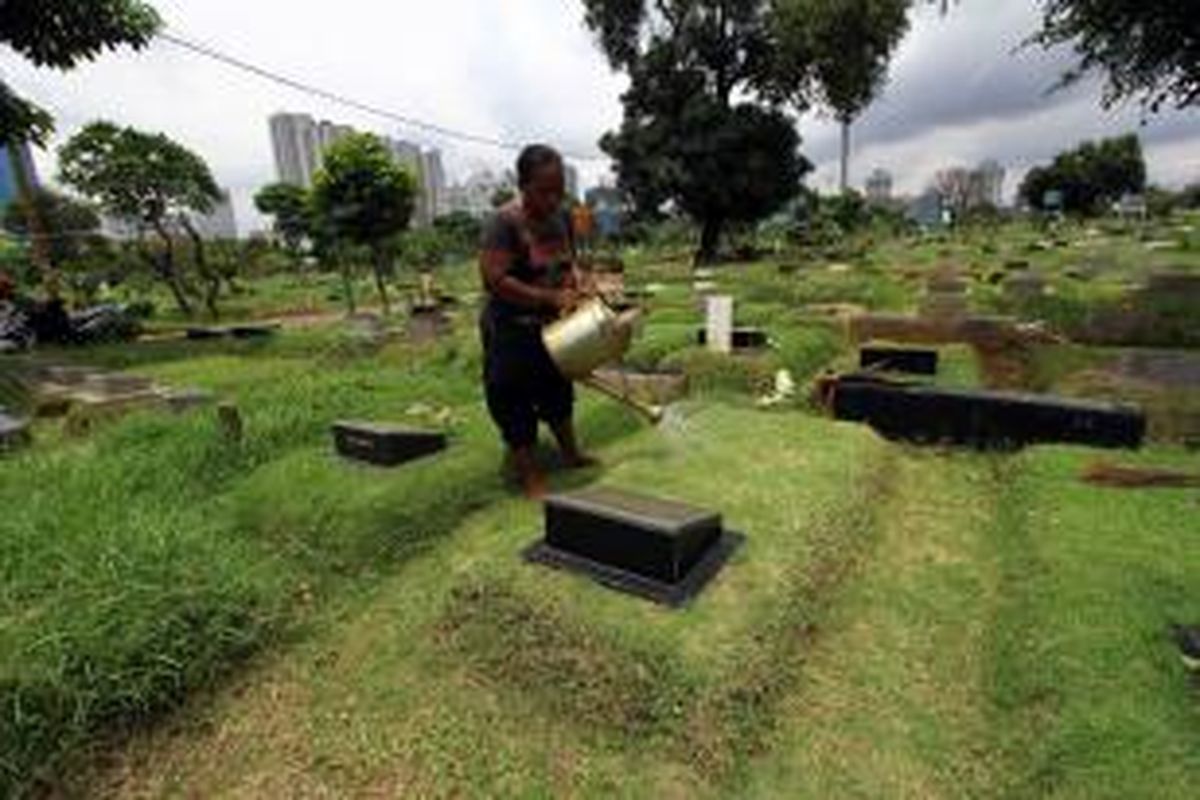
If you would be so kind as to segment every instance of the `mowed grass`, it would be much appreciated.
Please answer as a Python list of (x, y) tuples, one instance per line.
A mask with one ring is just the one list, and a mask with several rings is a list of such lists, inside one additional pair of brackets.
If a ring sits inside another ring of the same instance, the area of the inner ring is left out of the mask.
[[(795, 413), (768, 414), (719, 405), (687, 408), (679, 426), (648, 430), (601, 450), (606, 463), (603, 485), (646, 490), (723, 510), (728, 527), (745, 532), (749, 540), (701, 598), (685, 611), (672, 611), (600, 587), (583, 578), (522, 562), (519, 551), (540, 535), (540, 509), (509, 501), (474, 515), (432, 551), (409, 563), (350, 615), (213, 709), (196, 706), (175, 734), (144, 739), (128, 753), (111, 792), (132, 795), (200, 790), (218, 795), (251, 796), (280, 788), (302, 793), (539, 796), (581, 795), (694, 796), (736, 781), (775, 724), (778, 700), (792, 689), (833, 592), (873, 544), (873, 500), (887, 494), (888, 447), (863, 429), (835, 426)], [(267, 703), (262, 691), (282, 691), (290, 698), (284, 710)], [(283, 714), (288, 735), (273, 742)]]
[[(1198, 535), (1195, 491), (1128, 492), (1086, 486), (1078, 475), (1096, 454), (1081, 448), (1038, 448), (1011, 457), (924, 451), (883, 442), (867, 431), (790, 414), (711, 406), (692, 410), (684, 428), (645, 431), (606, 448), (604, 485), (640, 487), (653, 480), (656, 493), (719, 507), (750, 539), (713, 585), (686, 611), (672, 612), (595, 586), (583, 578), (525, 564), (518, 555), (540, 529), (539, 509), (513, 500), (482, 510), (323, 626), (286, 658), (264, 666), (210, 703), (193, 704), (169, 730), (138, 738), (99, 785), (104, 796), (214, 795), (697, 797), (1190, 797), (1200, 770), (1197, 691), (1167, 635), (1167, 620), (1200, 618), (1200, 570), (1189, 556)], [(1134, 461), (1194, 468), (1194, 457), (1153, 450)]]
[[(509, 497), (499, 476), (500, 448), (481, 407), (471, 311), (460, 312), (456, 336), (435, 346), (370, 345), (335, 328), (290, 330), (268, 343), (154, 343), (86, 351), (85, 360), (213, 390), (242, 409), (248, 435), (240, 446), (222, 441), (212, 410), (181, 417), (145, 413), (74, 440), (39, 422), (35, 449), (0, 463), (0, 776), (0, 793), (50, 784), (69, 794), (244, 796), (382, 795), (445, 796), (1188, 796), (1197, 772), (1196, 695), (1166, 636), (1167, 619), (1200, 620), (1200, 582), (1189, 553), (1200, 532), (1196, 491), (1118, 491), (1085, 486), (1077, 477), (1094, 452), (1046, 447), (1010, 457), (912, 450), (795, 410), (754, 410), (749, 397), (768, 391), (781, 367), (802, 382), (825, 366), (854, 364), (838, 329), (805, 312), (808, 302), (856, 303), (882, 311), (914, 308), (922, 274), (947, 261), (982, 260), (995, 267), (1024, 248), (954, 238), (929, 242), (889, 242), (835, 270), (812, 259), (789, 273), (773, 262), (718, 268), (714, 280), (737, 297), (738, 323), (764, 327), (776, 345), (767, 352), (722, 359), (693, 346), (702, 315), (683, 263), (651, 263), (631, 269), (630, 283), (664, 282), (630, 360), (641, 368), (680, 368), (692, 378), (693, 398), (652, 431), (613, 404), (584, 395), (580, 427), (604, 468), (556, 478), (559, 489), (595, 480), (718, 508), (749, 542), (692, 608), (673, 613), (519, 560), (541, 527), (539, 509)], [(342, 417), (368, 417), (447, 427), (450, 451), (394, 472), (354, 467), (330, 455), (328, 423)], [(970, 387), (981, 380), (971, 351), (948, 346), (939, 383)], [(1195, 455), (1156, 445), (1131, 460), (1200, 470)], [(262, 290), (287, 311), (285, 283)], [(1060, 255), (1037, 252), (1039, 269)]]

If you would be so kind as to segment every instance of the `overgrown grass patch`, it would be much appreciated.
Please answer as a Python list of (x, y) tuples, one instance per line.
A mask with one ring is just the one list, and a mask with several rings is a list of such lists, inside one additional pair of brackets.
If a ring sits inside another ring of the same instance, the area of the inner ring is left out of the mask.
[[(1169, 621), (1200, 619), (1200, 570), (1191, 554), (1200, 531), (1195, 493), (1184, 490), (1129, 491), (1091, 487), (1078, 479), (1083, 468), (1096, 454), (1069, 448), (1037, 448), (1021, 456), (1012, 466), (994, 542), (1006, 566), (1003, 589), (1006, 600), (995, 623), (993, 689), (998, 716), (994, 724), (999, 745), (1020, 769), (1011, 791), (1020, 795), (1050, 793), (1064, 797), (1131, 796), (1188, 797), (1194, 794), (1195, 775), (1200, 771), (1200, 749), (1192, 735), (1200, 715), (1193, 686), (1168, 635)], [(1159, 451), (1133, 460), (1195, 467), (1195, 458)]]
[[(470, 361), (451, 347), (420, 351), (402, 347), (340, 362), (292, 348), (286, 337), (258, 349), (200, 348), (191, 358), (171, 352), (166, 360), (127, 353), (123, 360), (160, 379), (211, 388), (240, 407), (246, 435), (240, 444), (222, 439), (212, 410), (181, 416), (145, 412), (101, 428), (87, 440), (47, 441), (0, 464), (0, 694), (0, 786), (6, 795), (26, 790), (90, 744), (96, 732), (115, 733), (154, 717), (198, 689), (211, 686), (237, 664), (301, 624), (350, 577), (375, 579), (451, 530), (462, 517), (503, 495), (498, 446), (483, 409)], [(333, 455), (328, 425), (337, 418), (360, 417), (430, 424), (405, 410), (417, 405), (448, 409), (452, 447), (424, 461), (391, 471), (353, 465)], [(620, 409), (590, 400), (582, 403), (581, 418), (600, 442), (624, 435), (636, 424)]]

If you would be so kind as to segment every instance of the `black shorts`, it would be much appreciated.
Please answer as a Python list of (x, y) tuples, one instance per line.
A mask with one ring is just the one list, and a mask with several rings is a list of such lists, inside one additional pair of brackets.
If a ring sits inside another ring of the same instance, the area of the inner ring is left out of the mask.
[(555, 425), (569, 420), (573, 413), (574, 391), (572, 383), (561, 375), (546, 350), (542, 340), (540, 327), (497, 318), (485, 312), (480, 324), (484, 355), (484, 378), (487, 406), (507, 445), (513, 448), (531, 447), (536, 443), (538, 420)]

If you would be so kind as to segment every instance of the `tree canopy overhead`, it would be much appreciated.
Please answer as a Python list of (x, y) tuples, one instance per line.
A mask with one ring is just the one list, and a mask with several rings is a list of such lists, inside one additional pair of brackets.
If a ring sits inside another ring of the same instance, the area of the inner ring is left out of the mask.
[[(147, 45), (161, 24), (161, 19), (150, 5), (140, 0), (4, 0), (0, 5), (0, 42), (38, 66), (67, 70), (96, 57), (106, 50), (127, 45), (139, 50)], [(0, 144), (31, 141), (41, 144), (52, 129), (52, 118), (48, 113), (18, 96), (0, 82)]]
[(1064, 75), (1062, 84), (1070, 84), (1093, 72), (1104, 74), (1108, 80), (1103, 101), (1107, 107), (1130, 98), (1138, 98), (1153, 113), (1170, 104), (1178, 108), (1194, 107), (1200, 103), (1200, 11), (1191, 0), (1044, 0), (1043, 29), (1031, 40), (1046, 47), (1070, 45), (1078, 57), (1077, 65)]

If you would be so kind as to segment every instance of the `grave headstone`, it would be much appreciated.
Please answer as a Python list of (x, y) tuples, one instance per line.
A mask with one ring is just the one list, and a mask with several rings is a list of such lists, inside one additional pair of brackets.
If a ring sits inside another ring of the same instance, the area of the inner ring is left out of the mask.
[(151, 379), (145, 377), (120, 373), (98, 373), (87, 376), (83, 382), (83, 391), (89, 393), (111, 397), (123, 396), (148, 391), (153, 385)]
[(408, 334), (414, 341), (421, 342), (433, 341), (448, 332), (451, 326), (449, 319), (438, 305), (419, 305), (413, 307), (407, 321), (407, 328)]
[(710, 351), (720, 353), (731, 353), (734, 319), (734, 311), (733, 298), (729, 296), (713, 296), (707, 298), (706, 317), (706, 346)]
[(209, 405), (214, 401), (213, 393), (200, 389), (186, 388), (184, 389), (162, 389), (159, 393), (166, 407), (173, 412), (181, 413)]
[(221, 328), (205, 327), (190, 327), (185, 330), (185, 339), (197, 341), (213, 340), (223, 338), (227, 335), (227, 331)]
[(545, 537), (524, 553), (528, 560), (583, 573), (606, 586), (677, 607), (691, 598), (713, 577), (741, 541), (740, 535), (725, 531), (721, 514), (676, 502), (609, 488), (595, 488), (549, 497), (545, 505)]
[(0, 454), (14, 450), (26, 445), (30, 440), (29, 421), (11, 416), (2, 408), (0, 408)]
[(939, 442), (983, 448), (1009, 448), (1038, 443), (1065, 443), (1117, 448), (1139, 448), (1145, 436), (1147, 424), (1145, 413), (1135, 407), (1038, 395), (892, 384), (879, 381), (862, 381), (852, 378), (839, 382), (834, 393), (834, 415), (840, 420), (864, 422), (888, 438), (924, 442)]
[(230, 335), (238, 339), (261, 339), (273, 336), (277, 331), (279, 327), (277, 324), (265, 323), (263, 324), (247, 324), (232, 326), (229, 330)]
[[(732, 330), (730, 339), (731, 349), (735, 351), (740, 350), (748, 350), (763, 349), (769, 346), (769, 338), (763, 329), (747, 327), (737, 327)], [(708, 339), (708, 330), (702, 327), (697, 333), (697, 343), (701, 346), (707, 345)]]
[(90, 377), (101, 372), (93, 367), (73, 366), (48, 366), (40, 371), (40, 377), (48, 382), (62, 386), (78, 386), (82, 384)]
[(446, 449), (446, 436), (442, 433), (378, 423), (355, 421), (342, 421), (334, 424), (332, 428), (336, 449), (342, 456), (380, 466), (395, 466)]
[(126, 390), (126, 386), (114, 384), (116, 391), (107, 391), (103, 388), (89, 389), (74, 392), (71, 396), (71, 402), (66, 421), (66, 430), (73, 435), (82, 435), (88, 433), (99, 423), (106, 420), (114, 419), (135, 411), (159, 406), (163, 401), (159, 392), (151, 387), (132, 390)]

